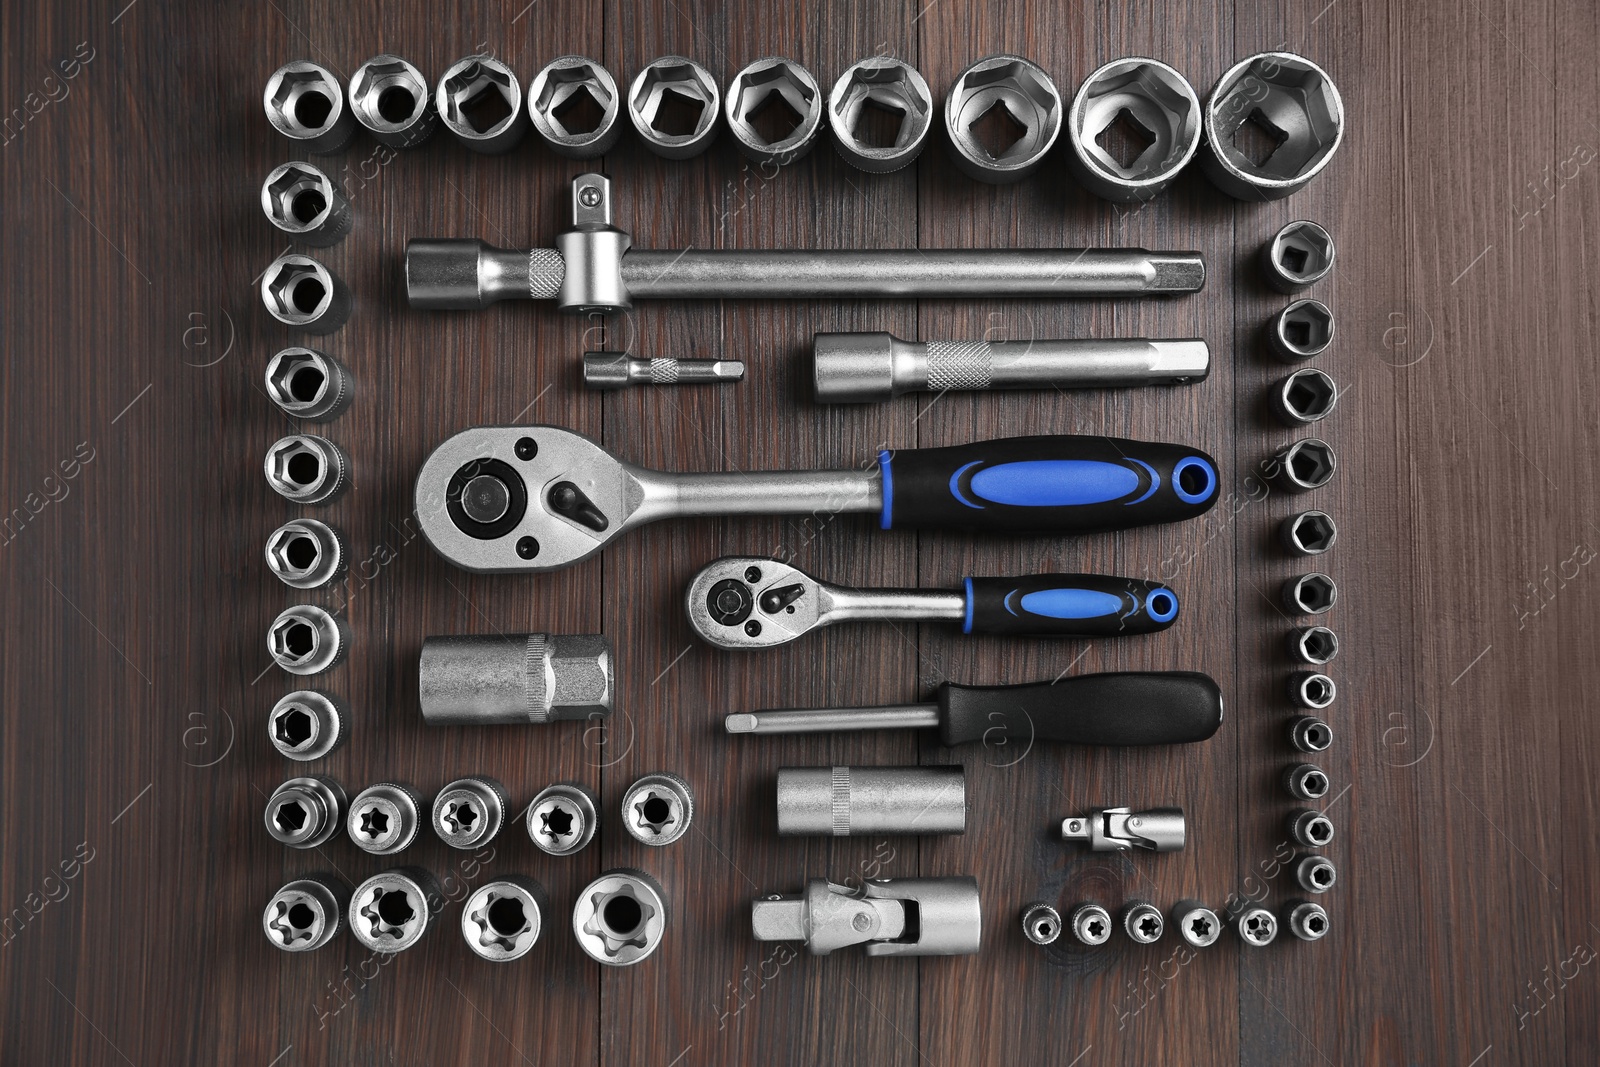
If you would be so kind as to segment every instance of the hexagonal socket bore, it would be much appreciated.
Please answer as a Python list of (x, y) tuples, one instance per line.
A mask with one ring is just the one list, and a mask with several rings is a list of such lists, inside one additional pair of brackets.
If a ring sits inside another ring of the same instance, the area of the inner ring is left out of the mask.
[(410, 148), (424, 143), (437, 128), (438, 114), (432, 102), (429, 84), (417, 67), (403, 58), (390, 54), (381, 54), (368, 60), (356, 69), (349, 82), (350, 107), (357, 121), (380, 143), (396, 148)]
[(1331, 517), (1325, 512), (1310, 510), (1285, 518), (1279, 526), (1279, 541), (1291, 554), (1299, 556), (1310, 556), (1324, 553), (1333, 547), (1337, 538), (1337, 529)]
[(1220, 936), (1223, 924), (1216, 912), (1194, 900), (1182, 900), (1173, 905), (1170, 914), (1171, 925), (1188, 945), (1197, 948), (1207, 947), (1215, 943)]
[(1318, 666), (1329, 663), (1337, 656), (1339, 647), (1337, 635), (1333, 630), (1325, 626), (1311, 626), (1292, 632), (1288, 638), (1288, 648), (1290, 657), (1309, 665)]
[(1311, 368), (1303, 368), (1293, 372), (1275, 384), (1269, 395), (1272, 411), (1285, 426), (1296, 428), (1321, 420), (1333, 411), (1337, 401), (1338, 390), (1333, 380), (1323, 371)]
[(665, 56), (653, 60), (633, 80), (628, 95), (628, 112), (633, 125), (646, 146), (657, 155), (671, 159), (687, 159), (702, 153), (716, 137), (721, 109), (720, 89), (708, 71), (693, 60), (680, 56)]
[(336, 780), (322, 776), (295, 777), (282, 783), (270, 796), (265, 809), (265, 823), (269, 835), (285, 846), (302, 849), (314, 848), (326, 842), (336, 834), (344, 821), (346, 793)]
[(651, 846), (664, 846), (681, 838), (692, 821), (694, 809), (692, 793), (687, 783), (676, 775), (666, 772), (658, 772), (644, 776), (631, 785), (623, 796), (622, 811), (624, 827), (636, 840)]
[(523, 106), (521, 86), (515, 74), (504, 64), (490, 56), (480, 54), (464, 58), (451, 66), (440, 79), (435, 96), (435, 107), (445, 126), (468, 148), (486, 154), (501, 154), (509, 151), (521, 141), (530, 124)]
[(1121, 921), (1124, 931), (1131, 940), (1139, 944), (1153, 944), (1162, 937), (1165, 930), (1165, 920), (1160, 910), (1150, 903), (1142, 901), (1132, 901), (1124, 906), (1121, 915)]
[(473, 776), (459, 779), (448, 784), (436, 795), (432, 808), (432, 823), (435, 833), (447, 844), (459, 849), (472, 849), (493, 839), (503, 827), (507, 806), (504, 787), (495, 779), (484, 776)]
[(527, 110), (533, 127), (555, 153), (567, 158), (578, 159), (598, 158), (615, 146), (622, 134), (620, 93), (611, 73), (601, 64), (582, 56), (568, 55), (554, 59), (539, 71), (530, 84), (527, 94)]
[(1307, 438), (1294, 443), (1279, 452), (1276, 458), (1275, 482), (1283, 489), (1292, 493), (1306, 492), (1329, 484), (1337, 468), (1337, 459), (1331, 447), (1319, 439)]
[(609, 966), (629, 966), (641, 962), (659, 947), (670, 916), (664, 893), (659, 883), (644, 872), (628, 868), (619, 868), (604, 873), (580, 892), (574, 907), (572, 923), (574, 934), (581, 948), (596, 961)]
[(343, 536), (337, 528), (314, 519), (289, 521), (268, 536), (264, 553), (269, 570), (289, 587), (304, 590), (319, 588), (342, 577), (346, 570), (347, 553)]
[(1306, 298), (1291, 303), (1268, 321), (1266, 328), (1269, 347), (1280, 361), (1287, 363), (1298, 363), (1316, 357), (1330, 346), (1334, 336), (1335, 326), (1332, 314), (1326, 305), (1314, 299)]
[(1290, 932), (1299, 939), (1307, 941), (1316, 941), (1324, 937), (1329, 929), (1328, 914), (1322, 906), (1313, 902), (1298, 902), (1289, 911), (1287, 922)]
[(330, 422), (347, 410), (354, 395), (354, 379), (347, 367), (339, 361), (319, 351), (303, 347), (290, 347), (277, 352), (268, 362), (265, 373), (265, 386), (269, 397), (290, 417), (312, 422)]
[(346, 740), (345, 709), (334, 697), (316, 690), (301, 690), (286, 695), (273, 707), (268, 717), (268, 740), (280, 754), (290, 759), (303, 762), (315, 760), (327, 755)]
[(273, 225), (299, 242), (312, 247), (329, 247), (342, 241), (352, 228), (353, 212), (349, 203), (323, 171), (308, 163), (295, 161), (280, 165), (270, 172), (263, 184), (260, 196), (263, 212)]
[(292, 253), (277, 257), (262, 275), (260, 290), (264, 306), (272, 317), (284, 324), (314, 334), (326, 334), (338, 329), (348, 319), (352, 306), (351, 295), (344, 283), (325, 266), (307, 256)]
[[(934, 104), (931, 89), (918, 71), (900, 60), (876, 55), (862, 60), (849, 67), (836, 81), (828, 97), (828, 124), (839, 155), (857, 169), (870, 173), (889, 173), (903, 168), (914, 162), (925, 146), (932, 123)], [(888, 135), (886, 126), (895, 123), (893, 135)]]
[(285, 952), (305, 952), (317, 949), (328, 943), (339, 932), (350, 897), (349, 885), (332, 875), (318, 875), (289, 882), (279, 889), (268, 902), (263, 914), (263, 929), (270, 943)]
[(952, 157), (960, 170), (974, 179), (996, 184), (1012, 183), (1037, 172), (1061, 131), (1064, 105), (1053, 81), (1040, 66), (1015, 55), (996, 55), (979, 59), (959, 75), (944, 100), (944, 122)]
[(1296, 859), (1293, 870), (1296, 881), (1305, 892), (1318, 894), (1323, 893), (1334, 887), (1337, 877), (1337, 872), (1333, 863), (1323, 856), (1308, 855)]
[(1285, 580), (1282, 590), (1282, 601), (1286, 609), (1297, 614), (1308, 615), (1321, 614), (1331, 609), (1337, 601), (1337, 588), (1332, 578), (1325, 574), (1314, 572)]
[(559, 783), (548, 787), (534, 797), (526, 812), (525, 824), (528, 835), (536, 847), (551, 855), (570, 855), (583, 849), (593, 840), (598, 826), (598, 809), (595, 794), (577, 783)]
[(746, 66), (730, 81), (725, 100), (726, 121), (741, 153), (756, 161), (781, 166), (796, 161), (811, 152), (821, 131), (824, 103), (819, 84), (806, 68), (784, 57), (765, 57)]
[(1300, 716), (1290, 722), (1288, 729), (1288, 736), (1291, 745), (1300, 752), (1314, 753), (1323, 751), (1330, 747), (1333, 737), (1331, 727), (1326, 721), (1314, 716)]
[(1286, 821), (1286, 829), (1290, 837), (1299, 845), (1309, 848), (1322, 848), (1332, 842), (1335, 833), (1333, 823), (1321, 812), (1308, 809), (1300, 809), (1290, 814)]
[(1103, 945), (1109, 940), (1113, 926), (1109, 913), (1101, 904), (1085, 903), (1077, 906), (1072, 912), (1069, 925), (1076, 939), (1082, 944), (1092, 947)]
[(373, 785), (361, 791), (351, 803), (346, 825), (347, 836), (362, 850), (375, 855), (391, 855), (413, 844), (419, 831), (422, 803), (416, 791), (407, 783), (386, 782)]
[(1255, 947), (1263, 947), (1272, 943), (1278, 935), (1278, 922), (1276, 916), (1267, 908), (1260, 906), (1252, 906), (1242, 911), (1236, 918), (1234, 924), (1236, 932), (1243, 943)]
[(526, 954), (540, 938), (549, 909), (548, 897), (542, 885), (531, 877), (514, 876), (484, 884), (467, 899), (461, 916), (461, 931), (470, 950), (481, 958), (497, 962), (516, 960)]
[(1316, 800), (1326, 795), (1330, 786), (1327, 776), (1318, 766), (1307, 763), (1290, 766), (1285, 770), (1283, 781), (1286, 791), (1296, 799), (1307, 801)]
[(1195, 155), (1202, 137), (1202, 115), (1199, 99), (1187, 79), (1170, 66), (1151, 59), (1132, 57), (1110, 62), (1089, 75), (1074, 98), (1068, 117), (1069, 169), (1080, 185), (1102, 198), (1119, 202), (1146, 201), (1165, 190)]
[(1322, 710), (1332, 705), (1336, 699), (1337, 691), (1333, 679), (1325, 674), (1306, 671), (1291, 674), (1288, 684), (1289, 699), (1298, 706), (1312, 710)]
[(1329, 233), (1317, 223), (1302, 220), (1286, 224), (1262, 249), (1262, 266), (1268, 284), (1279, 293), (1291, 294), (1307, 288), (1327, 275), (1334, 265), (1335, 248)]
[(265, 476), (272, 489), (285, 498), (296, 503), (309, 505), (329, 503), (343, 493), (349, 486), (349, 462), (342, 450), (325, 438), (312, 435), (291, 435), (280, 439), (269, 449), (264, 462)]
[(355, 134), (356, 124), (347, 107), (342, 85), (331, 72), (317, 64), (306, 61), (291, 61), (278, 69), (268, 80), (263, 95), (264, 108), (270, 124), (286, 137), (303, 144), (308, 151), (317, 154), (333, 154), (347, 147)]
[(327, 670), (342, 660), (348, 644), (348, 631), (343, 621), (320, 607), (313, 605), (296, 605), (280, 613), (270, 626), (267, 640), (269, 653), (278, 666), (293, 675), (306, 676)]
[(369, 950), (386, 953), (396, 953), (414, 946), (426, 932), (434, 917), (443, 906), (443, 896), (437, 881), (431, 873), (419, 867), (400, 867), (379, 873), (360, 884), (353, 893), (348, 911), (348, 923), (359, 942)]
[(1341, 97), (1326, 72), (1308, 59), (1286, 52), (1271, 52), (1250, 56), (1222, 74), (1205, 105), (1205, 134), (1207, 150), (1202, 157), (1203, 171), (1216, 187), (1236, 199), (1251, 201), (1280, 200), (1301, 188), (1326, 166), (1342, 141), (1344, 115)]
[(1032, 943), (1043, 946), (1053, 944), (1059, 937), (1064, 925), (1059, 911), (1052, 905), (1042, 902), (1035, 902), (1026, 906), (1021, 915), (1021, 923), (1024, 935)]

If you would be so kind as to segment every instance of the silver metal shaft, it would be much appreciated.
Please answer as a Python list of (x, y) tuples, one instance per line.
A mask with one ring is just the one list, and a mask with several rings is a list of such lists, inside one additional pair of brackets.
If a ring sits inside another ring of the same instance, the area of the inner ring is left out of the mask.
[(731, 714), (725, 717), (725, 731), (730, 734), (761, 734), (766, 735), (889, 729), (913, 729), (934, 728), (940, 725), (938, 705), (929, 703), (865, 708), (823, 708), (779, 709)]
[(625, 465), (643, 492), (642, 501), (626, 522), (631, 527), (669, 517), (748, 515), (831, 515), (850, 512), (877, 511), (882, 507), (882, 480), (876, 466), (869, 470), (667, 473)]
[(853, 589), (817, 582), (819, 592), (826, 592), (826, 608), (820, 614), (817, 625), (830, 625), (837, 622), (860, 620), (948, 620), (965, 618), (966, 600), (963, 593), (951, 591), (896, 589)]
[(636, 385), (672, 385), (735, 382), (743, 379), (745, 368), (743, 362), (724, 360), (659, 358), (633, 358), (622, 352), (593, 351), (585, 353), (583, 371), (585, 385), (590, 389), (603, 390), (621, 389)]

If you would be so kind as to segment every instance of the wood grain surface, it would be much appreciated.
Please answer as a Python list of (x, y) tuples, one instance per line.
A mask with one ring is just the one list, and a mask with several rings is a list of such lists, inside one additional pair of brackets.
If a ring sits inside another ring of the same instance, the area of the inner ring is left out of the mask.
[[(1600, 231), (1600, 9), (1587, 2), (988, 3), (722, 4), (707, 0), (349, 4), (294, 0), (229, 3), (6, 4), (2, 11), (1, 435), (0, 1060), (8, 1064), (923, 1064), (1593, 1064), (1600, 1055), (1600, 726), (1596, 719), (1596, 238)], [(406, 55), (434, 79), (459, 56), (490, 49), (526, 79), (556, 54), (587, 53), (627, 79), (654, 56), (680, 52), (725, 80), (752, 58), (784, 53), (830, 82), (854, 59), (881, 51), (915, 63), (940, 96), (967, 62), (997, 51), (1031, 56), (1069, 93), (1100, 62), (1135, 53), (1170, 61), (1204, 93), (1235, 59), (1275, 47), (1304, 53), (1332, 72), (1348, 110), (1345, 144), (1324, 176), (1286, 202), (1242, 206), (1188, 172), (1166, 196), (1132, 211), (1083, 194), (1056, 155), (1042, 175), (1003, 189), (962, 178), (936, 142), (914, 168), (879, 178), (853, 171), (827, 145), (773, 177), (741, 160), (727, 135), (697, 160), (663, 162), (628, 138), (606, 160), (622, 223), (639, 247), (967, 247), (1125, 245), (1203, 250), (1211, 279), (1198, 297), (1148, 302), (652, 303), (602, 325), (526, 303), (455, 315), (409, 310), (400, 267), (409, 236), (478, 236), (507, 247), (550, 243), (575, 166), (530, 139), (507, 157), (475, 157), (446, 136), (393, 158), (364, 138), (326, 165), (356, 205), (353, 236), (317, 257), (350, 283), (357, 305), (348, 326), (320, 343), (358, 376), (355, 406), (325, 431), (353, 457), (355, 488), (324, 514), (349, 533), (356, 562), (341, 593), (296, 596), (262, 565), (263, 538), (297, 512), (263, 484), (260, 459), (288, 424), (260, 387), (270, 353), (302, 340), (264, 313), (253, 280), (285, 244), (260, 215), (260, 180), (296, 151), (264, 121), (260, 90), (281, 62), (308, 57), (343, 75), (380, 50)], [(1225, 467), (1225, 502), (1199, 522), (1075, 540), (878, 533), (864, 519), (660, 523), (565, 572), (472, 577), (434, 555), (409, 515), (414, 473), (431, 447), (460, 428), (518, 420), (568, 426), (647, 466), (718, 470), (854, 465), (877, 450), (1039, 432), (1103, 433), (1201, 446)], [(543, 856), (514, 828), (476, 857), (423, 839), (404, 857), (439, 874), (453, 902), (417, 949), (379, 960), (348, 936), (309, 956), (275, 952), (261, 935), (262, 906), (282, 882), (318, 869), (357, 882), (388, 865), (340, 838), (311, 853), (280, 848), (261, 826), (266, 795), (295, 771), (266, 744), (264, 716), (294, 682), (268, 662), (263, 634), (278, 610), (306, 599), (343, 605), (354, 636), (349, 660), (317, 681), (353, 708), (352, 742), (316, 767), (351, 788), (398, 778), (428, 793), (462, 773), (496, 774), (520, 803), (562, 778), (597, 788), (608, 816), (596, 844), (572, 859)], [(1334, 749), (1332, 935), (1249, 950), (1230, 934), (1214, 948), (1031, 946), (1015, 921), (1025, 901), (1284, 901), (1298, 895), (1282, 868), (1287, 660), (1277, 585), (1303, 568), (1273, 545), (1277, 522), (1310, 502), (1336, 517), (1339, 545), (1318, 564), (1340, 582)], [(1054, 568), (1164, 577), (1185, 597), (1185, 617), (1166, 635), (1102, 643), (964, 639), (941, 625), (844, 627), (766, 654), (721, 654), (694, 640), (679, 604), (688, 577), (717, 554), (771, 552), (845, 585), (943, 586), (967, 574)], [(1229, 718), (1209, 744), (1156, 752), (947, 750), (913, 732), (734, 740), (720, 732), (724, 712), (772, 705), (889, 703), (918, 698), (938, 682), (1028, 681), (1107, 669), (1204, 669), (1224, 686)], [(816, 330), (883, 329), (904, 337), (1203, 336), (1214, 348), (1211, 379), (1188, 388), (925, 397), (854, 408), (812, 404), (806, 350)], [(428, 729), (417, 712), (416, 657), (426, 634), (538, 631), (610, 634), (621, 666), (619, 709), (608, 728)], [(751, 940), (747, 907), (757, 894), (797, 891), (806, 878), (968, 874), (983, 887), (984, 950), (961, 959), (818, 958)], [(1260, 326), (1284, 300), (1259, 282), (1260, 244), (1295, 217), (1321, 221), (1339, 245), (1336, 271), (1312, 292), (1336, 310), (1338, 339), (1320, 363), (1343, 387), (1336, 413), (1317, 430), (1338, 450), (1339, 476), (1309, 499), (1259, 492), (1260, 463), (1293, 437), (1265, 412), (1264, 390), (1285, 371), (1262, 351)], [(777, 839), (770, 797), (779, 765), (965, 763), (973, 816), (960, 839)], [(674, 912), (661, 952), (630, 970), (594, 966), (566, 930), (579, 887), (617, 865), (642, 866), (665, 884)], [(481, 962), (460, 942), (458, 901), (485, 879), (517, 872), (543, 881), (554, 905), (549, 934), (519, 963)], [(1111, 803), (1183, 805), (1191, 840), (1181, 854), (1122, 857), (1063, 847), (1052, 831), (1064, 815)], [(639, 354), (744, 358), (750, 376), (733, 388), (584, 392), (578, 353), (603, 343)], [(629, 781), (661, 768), (693, 782), (699, 811), (686, 840), (652, 851), (619, 833), (613, 812)]]

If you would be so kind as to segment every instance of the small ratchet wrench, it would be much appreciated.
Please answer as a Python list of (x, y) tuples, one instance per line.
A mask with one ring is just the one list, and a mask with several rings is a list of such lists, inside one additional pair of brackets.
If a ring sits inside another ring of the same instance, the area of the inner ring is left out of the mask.
[(689, 585), (685, 600), (691, 627), (706, 641), (724, 649), (753, 649), (780, 646), (818, 628), (845, 621), (943, 619), (961, 622), (964, 634), (1097, 637), (1145, 634), (1167, 629), (1178, 616), (1178, 598), (1170, 588), (1152, 581), (1088, 574), (1045, 574), (1021, 578), (967, 577), (962, 590), (851, 589), (825, 583), (786, 563), (759, 557), (724, 557), (706, 566)]
[(484, 572), (547, 571), (577, 563), (632, 528), (663, 518), (734, 515), (833, 515), (846, 512), (877, 512), (881, 528), (918, 527), (1003, 533), (1027, 531), (1090, 533), (1184, 520), (1204, 513), (1218, 500), (1219, 478), (1213, 458), (1191, 447), (1094, 436), (1043, 436), (1000, 439), (939, 448), (882, 450), (875, 461), (849, 470), (667, 473), (625, 463), (584, 435), (549, 425), (482, 427), (459, 432), (438, 446), (423, 464), (416, 483), (415, 508), (421, 529), (434, 549), (461, 568)]

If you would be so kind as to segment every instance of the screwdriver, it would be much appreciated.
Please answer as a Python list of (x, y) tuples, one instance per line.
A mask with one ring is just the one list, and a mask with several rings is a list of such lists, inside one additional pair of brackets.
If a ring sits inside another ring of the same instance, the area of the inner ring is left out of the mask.
[(973, 686), (944, 683), (936, 689), (934, 702), (880, 707), (780, 709), (731, 714), (724, 721), (729, 734), (784, 734), (863, 730), (939, 728), (942, 743), (948, 746), (980, 741), (990, 745), (1037, 740), (1083, 745), (1122, 746), (1193, 743), (1211, 738), (1223, 720), (1223, 701), (1219, 686), (1209, 675), (1196, 672), (1115, 672), (1067, 677), (1058, 681), (1013, 685)]

